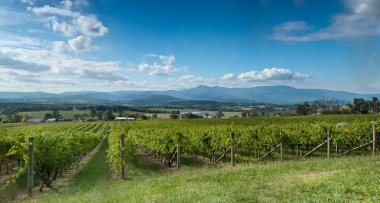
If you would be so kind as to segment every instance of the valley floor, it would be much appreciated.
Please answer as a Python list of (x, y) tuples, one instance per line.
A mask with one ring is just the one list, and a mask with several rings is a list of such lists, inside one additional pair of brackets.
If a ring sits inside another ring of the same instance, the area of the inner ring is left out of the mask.
[(289, 161), (282, 163), (277, 162), (254, 164), (240, 164), (233, 168), (227, 165), (216, 167), (204, 164), (194, 164), (190, 166), (184, 165), (180, 171), (168, 170), (153, 162), (142, 154), (138, 154), (129, 167), (129, 178), (125, 180), (116, 180), (111, 177), (106, 166), (106, 143), (89, 161), (88, 165), (73, 178), (69, 187), (57, 193), (51, 192), (36, 197), (32, 202), (349, 202), (376, 202), (380, 201), (380, 157), (362, 156), (328, 159), (317, 159), (301, 161)]

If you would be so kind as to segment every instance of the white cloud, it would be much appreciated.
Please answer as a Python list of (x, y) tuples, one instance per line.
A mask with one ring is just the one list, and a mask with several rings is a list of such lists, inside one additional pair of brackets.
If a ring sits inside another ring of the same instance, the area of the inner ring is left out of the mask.
[(157, 75), (166, 76), (171, 75), (175, 73), (181, 73), (186, 72), (186, 68), (185, 67), (181, 68), (176, 68), (173, 64), (175, 61), (175, 56), (172, 55), (168, 56), (152, 54), (147, 54), (149, 55), (145, 55), (145, 57), (150, 57), (159, 58), (161, 62), (161, 63), (154, 62), (152, 63), (143, 62), (138, 66), (138, 70), (141, 72), (146, 72), (150, 75)]
[(29, 7), (28, 10), (29, 10), (36, 14), (41, 15), (57, 15), (66, 17), (70, 17), (75, 18), (80, 17), (80, 13), (78, 12), (74, 12), (69, 9), (65, 8), (60, 8), (54, 7), (47, 5), (46, 5), (42, 7)]
[(145, 63), (141, 63), (138, 68), (139, 71), (142, 72), (148, 72), (149, 75), (157, 75), (166, 76), (171, 75), (175, 73), (180, 73), (186, 71), (182, 68), (177, 68), (171, 65), (162, 65), (155, 63), (151, 64)]
[(9, 56), (0, 52), (0, 67), (8, 69), (24, 70), (32, 72), (37, 72), (50, 70), (50, 67), (47, 65), (31, 62), (30, 62), (27, 60), (22, 60), (15, 58)]
[(30, 6), (34, 5), (35, 0), (20, 0), (20, 2)]
[(96, 17), (92, 15), (88, 16), (84, 16), (82, 15), (77, 18), (74, 19), (73, 24), (76, 26), (77, 30), (87, 36), (96, 37), (103, 36), (108, 32), (108, 28), (105, 27)]
[(16, 25), (25, 23), (29, 23), (30, 19), (31, 21), (31, 17), (30, 15), (11, 8), (7, 7), (0, 6), (0, 27), (8, 26), (12, 25)]
[(0, 31), (0, 48), (3, 47), (16, 47), (21, 48), (36, 49), (41, 48), (41, 41), (37, 39), (29, 37), (15, 35)]
[(279, 81), (302, 81), (311, 76), (309, 75), (291, 71), (289, 69), (279, 68), (267, 68), (262, 71), (258, 72), (259, 71), (253, 71), (242, 73), (238, 75), (238, 78), (242, 80), (246, 80), (252, 82), (258, 82)]
[(345, 13), (338, 14), (332, 17), (332, 23), (328, 26), (319, 30), (311, 28), (307, 23), (300, 21), (293, 21), (278, 25), (273, 30), (272, 38), (276, 40), (285, 41), (290, 41), (303, 42), (321, 40), (344, 39), (360, 39), (380, 36), (380, 1), (376, 0), (345, 0), (344, 4), (348, 11)]
[(67, 42), (61, 41), (56, 41), (52, 43), (52, 51), (56, 53), (65, 54), (69, 53), (71, 51), (70, 47), (65, 43)]
[(221, 77), (221, 80), (231, 80), (236, 79), (236, 78), (235, 74), (231, 73), (227, 73), (229, 74), (225, 74), (225, 75)]
[(83, 36), (78, 36), (77, 38), (71, 39), (68, 42), (69, 47), (75, 51), (91, 51), (96, 49), (97, 48), (93, 46), (91, 38)]
[[(98, 20), (96, 16), (92, 15), (83, 15), (79, 12), (75, 12), (71, 10), (74, 3), (69, 0), (61, 1), (62, 8), (54, 7), (47, 5), (40, 7), (31, 7), (27, 8), (34, 13), (40, 15), (51, 15), (45, 18), (51, 28), (55, 32), (59, 32), (63, 33), (67, 37), (72, 37), (79, 33), (89, 37), (99, 37), (103, 36), (108, 32), (108, 28), (104, 26), (102, 22)], [(68, 22), (67, 18), (72, 18), (72, 20)]]
[(201, 83), (210, 83), (213, 81), (211, 80), (203, 77), (191, 75), (185, 75), (178, 78), (179, 81), (182, 81), (194, 83), (200, 84)]
[(172, 64), (175, 60), (175, 56), (173, 55), (168, 56), (160, 55), (159, 56), (160, 60), (166, 65), (168, 65)]
[(58, 19), (54, 16), (46, 18), (51, 21), (51, 27), (54, 32), (59, 32), (63, 33), (66, 37), (71, 37), (75, 35), (76, 35), (77, 31), (76, 27), (71, 24), (64, 22), (66, 21), (60, 22), (58, 22)]
[[(57, 41), (55, 42), (40, 42), (40, 46), (33, 46), (33, 48), (26, 47), (11, 43), (11, 46), (0, 46), (0, 64), (1, 68), (27, 71), (31, 73), (38, 71), (44, 74), (50, 74), (54, 73), (63, 78), (68, 77), (73, 77), (86, 78), (95, 80), (110, 81), (125, 79), (127, 78), (123, 76), (125, 74), (124, 70), (121, 66), (119, 61), (108, 61), (86, 60), (68, 55), (65, 53), (73, 49), (63, 41)], [(88, 48), (87, 44), (82, 45), (74, 43), (72, 44), (77, 49)]]
[(71, 7), (72, 7), (74, 3), (70, 0), (64, 0), (60, 2), (61, 6), (66, 9), (71, 9)]
[(214, 80), (207, 78), (199, 76), (191, 75), (186, 75), (176, 78), (168, 78), (167, 80), (167, 84), (170, 88), (174, 89), (191, 88), (200, 85), (215, 85), (216, 83)]

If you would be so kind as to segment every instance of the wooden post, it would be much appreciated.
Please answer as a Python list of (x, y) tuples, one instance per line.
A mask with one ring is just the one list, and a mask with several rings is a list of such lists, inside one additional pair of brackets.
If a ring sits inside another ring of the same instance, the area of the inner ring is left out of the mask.
[(328, 128), (327, 131), (327, 158), (330, 158), (330, 143), (331, 135), (330, 128)]
[(29, 137), (28, 140), (28, 154), (29, 158), (28, 169), (28, 196), (31, 197), (32, 197), (33, 189), (33, 176), (34, 158), (34, 137)]
[(374, 123), (372, 124), (373, 132), (373, 143), (372, 141), (373, 147), (372, 154), (374, 157), (376, 150), (376, 124)]
[(283, 152), (283, 143), (282, 132), (280, 132), (281, 141), (280, 146), (280, 161), (283, 162), (284, 155)]
[(125, 136), (126, 135), (122, 134), (120, 136), (120, 164), (121, 178), (124, 179), (125, 177), (125, 167), (123, 165), (123, 159), (124, 153), (123, 155), (124, 145)]
[(180, 167), (180, 148), (178, 143), (177, 145), (177, 155), (176, 153), (177, 157), (177, 161), (176, 159), (177, 166), (176, 166), (178, 171), (179, 167)]
[(234, 151), (234, 132), (232, 132), (230, 133), (231, 143), (231, 162), (232, 166), (235, 166)]

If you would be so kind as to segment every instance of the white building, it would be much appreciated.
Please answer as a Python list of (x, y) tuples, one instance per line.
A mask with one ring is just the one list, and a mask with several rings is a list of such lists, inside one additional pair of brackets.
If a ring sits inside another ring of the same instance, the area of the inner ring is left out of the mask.
[(127, 117), (115, 117), (115, 121), (126, 121), (127, 119)]
[(51, 118), (49, 119), (48, 119), (44, 122), (48, 123), (57, 122), (57, 119), (55, 118)]

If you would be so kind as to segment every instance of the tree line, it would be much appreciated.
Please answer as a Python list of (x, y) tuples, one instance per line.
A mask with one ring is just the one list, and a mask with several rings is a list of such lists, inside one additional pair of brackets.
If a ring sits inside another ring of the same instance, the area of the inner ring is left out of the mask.
[(317, 113), (324, 114), (367, 114), (371, 113), (374, 114), (379, 113), (379, 99), (373, 96), (371, 100), (366, 100), (362, 98), (355, 98), (352, 102), (345, 105), (336, 104), (317, 101), (313, 102), (305, 102), (301, 104), (296, 105), (296, 115), (304, 115), (319, 114)]

